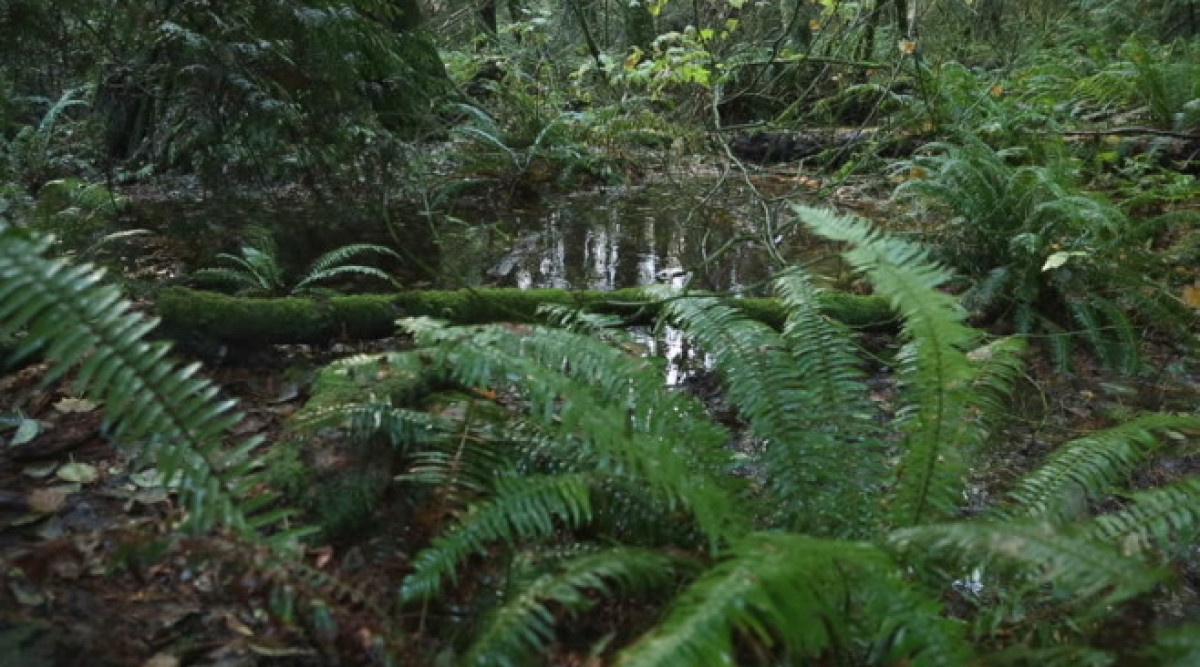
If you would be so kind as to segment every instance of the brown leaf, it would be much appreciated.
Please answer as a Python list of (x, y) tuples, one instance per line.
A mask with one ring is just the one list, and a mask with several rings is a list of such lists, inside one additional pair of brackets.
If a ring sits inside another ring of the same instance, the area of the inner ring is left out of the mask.
[(64, 490), (50, 488), (52, 489), (37, 489), (31, 492), (28, 497), (28, 507), (33, 512), (43, 514), (51, 514), (60, 510), (65, 503), (70, 494)]

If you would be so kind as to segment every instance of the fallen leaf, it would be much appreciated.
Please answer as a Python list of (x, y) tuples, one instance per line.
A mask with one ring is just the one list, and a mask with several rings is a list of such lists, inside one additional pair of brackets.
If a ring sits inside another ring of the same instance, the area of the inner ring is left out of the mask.
[(65, 413), (83, 413), (90, 412), (96, 409), (97, 405), (90, 400), (77, 398), (63, 398), (53, 405), (58, 412)]
[(46, 463), (28, 465), (21, 472), (26, 476), (36, 479), (42, 479), (47, 477), (55, 471), (59, 464), (57, 461), (44, 462)]
[(22, 419), (14, 436), (11, 441), (10, 445), (19, 445), (30, 441), (40, 433), (41, 429), (40, 423), (36, 420), (32, 419)]
[(178, 657), (165, 653), (158, 653), (153, 656), (142, 663), (142, 667), (178, 667), (181, 663)]
[(250, 637), (255, 634), (253, 630), (239, 619), (232, 614), (226, 614), (224, 618), (226, 627), (235, 633), (245, 637)]
[(77, 462), (71, 462), (58, 469), (56, 476), (64, 481), (84, 484), (88, 484), (94, 482), (99, 479), (99, 473), (95, 466), (89, 464)]
[(1200, 281), (1199, 283), (1183, 287), (1182, 299), (1186, 306), (1190, 308), (1200, 308)]
[(12, 581), (9, 585), (9, 589), (18, 603), (27, 606), (35, 606), (43, 604), (47, 599), (41, 592), (34, 589), (32, 585), (27, 582), (17, 581)]
[(70, 494), (59, 490), (51, 489), (38, 489), (31, 492), (28, 497), (28, 503), (30, 510), (36, 513), (47, 514), (52, 514), (58, 511), (66, 501)]

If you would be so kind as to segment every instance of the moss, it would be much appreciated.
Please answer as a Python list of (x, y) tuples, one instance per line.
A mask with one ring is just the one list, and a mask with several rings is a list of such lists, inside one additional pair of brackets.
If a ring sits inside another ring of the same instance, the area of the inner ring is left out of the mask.
[[(476, 324), (499, 321), (535, 322), (538, 307), (544, 304), (577, 306), (642, 320), (652, 317), (656, 309), (637, 289), (608, 292), (592, 291), (496, 289), (411, 291), (393, 295), (363, 295), (322, 298), (249, 298), (171, 287), (160, 294), (157, 307), (166, 336), (184, 339), (194, 336), (224, 343), (246, 345), (278, 343), (321, 343), (337, 339), (377, 338), (392, 335), (396, 318), (411, 316), (428, 316), (445, 319), (457, 324)], [(855, 328), (885, 328), (895, 320), (890, 308), (880, 297), (832, 293), (824, 296), (826, 313)], [(750, 316), (778, 327), (782, 324), (784, 312), (774, 299), (733, 299), (729, 302), (745, 310)]]
[(372, 401), (372, 395), (377, 400), (387, 397), (393, 404), (404, 405), (413, 403), (429, 392), (430, 387), (437, 383), (439, 378), (424, 361), (422, 352), (413, 351), (397, 354), (380, 354), (362, 358), (362, 363), (350, 365), (344, 364), (330, 364), (319, 372), (312, 386), (311, 397), (303, 409), (301, 414), (333, 406)]

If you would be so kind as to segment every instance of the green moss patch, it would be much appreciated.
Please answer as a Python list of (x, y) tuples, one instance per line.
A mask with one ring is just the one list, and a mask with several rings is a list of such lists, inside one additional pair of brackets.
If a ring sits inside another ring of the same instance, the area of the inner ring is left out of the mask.
[[(501, 321), (534, 322), (539, 305), (548, 304), (583, 307), (599, 312), (618, 314), (640, 322), (652, 318), (657, 308), (638, 288), (612, 292), (501, 288), (470, 290), (425, 290), (391, 294), (301, 298), (249, 298), (174, 287), (160, 293), (157, 307), (166, 336), (182, 338), (197, 338), (241, 345), (281, 343), (322, 343), (334, 340), (353, 340), (385, 337), (394, 334), (396, 318), (427, 315), (457, 324), (475, 324)], [(895, 320), (889, 305), (879, 297), (831, 293), (824, 296), (824, 308), (830, 316), (854, 328), (886, 328)], [(742, 308), (750, 316), (775, 326), (783, 324), (784, 311), (776, 299), (730, 299), (730, 303)]]

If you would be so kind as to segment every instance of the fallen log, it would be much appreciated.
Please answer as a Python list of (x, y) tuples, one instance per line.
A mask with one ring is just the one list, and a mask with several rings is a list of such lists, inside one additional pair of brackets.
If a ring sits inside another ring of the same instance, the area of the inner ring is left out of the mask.
[[(322, 297), (251, 298), (175, 287), (160, 292), (156, 308), (161, 320), (160, 335), (180, 340), (203, 340), (243, 346), (283, 343), (325, 343), (330, 341), (381, 338), (394, 335), (396, 318), (426, 316), (449, 320), (456, 324), (475, 324), (503, 321), (536, 323), (538, 306), (546, 304), (580, 307), (596, 312), (622, 315), (632, 324), (652, 321), (658, 306), (638, 289), (611, 291), (574, 291), (555, 289), (526, 290), (507, 288), (408, 291), (403, 293)], [(894, 326), (894, 313), (884, 298), (831, 292), (822, 295), (822, 308), (831, 317), (857, 329), (886, 329)], [(776, 298), (731, 298), (727, 300), (751, 317), (775, 327), (781, 327), (786, 314)]]

